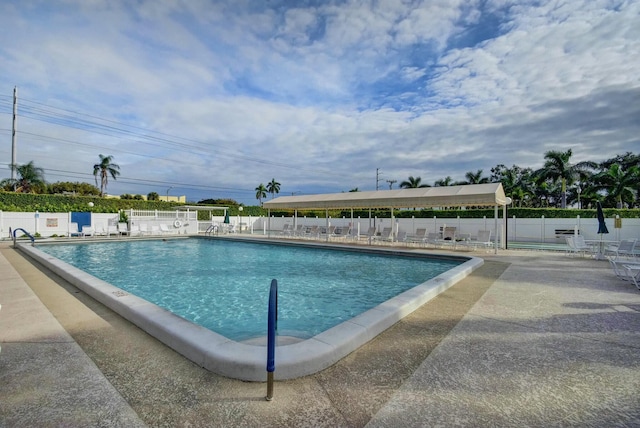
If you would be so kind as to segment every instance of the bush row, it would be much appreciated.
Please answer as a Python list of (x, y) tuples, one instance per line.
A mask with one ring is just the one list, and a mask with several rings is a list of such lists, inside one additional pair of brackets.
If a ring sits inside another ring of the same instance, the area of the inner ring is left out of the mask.
[[(35, 194), (25, 194), (0, 191), (0, 210), (15, 212), (61, 212), (88, 211), (106, 213), (116, 213), (122, 210), (136, 209), (143, 210), (172, 210), (176, 207), (184, 205), (176, 202), (152, 201), (125, 199), (109, 199), (92, 196), (78, 196)], [(443, 218), (481, 218), (494, 216), (494, 208), (488, 209), (449, 209), (445, 210), (423, 209), (414, 209), (394, 210), (394, 216), (401, 218), (430, 218), (434, 217)], [(596, 218), (596, 210), (592, 209), (521, 208), (508, 208), (507, 217), (528, 218), (574, 218), (578, 215), (582, 218)], [(625, 209), (605, 208), (604, 212), (606, 217), (611, 218), (617, 215), (623, 218), (640, 218), (640, 209)], [(268, 211), (259, 206), (245, 206), (241, 214), (245, 216), (266, 216)], [(298, 211), (298, 216), (325, 217), (325, 210), (309, 210), (307, 211)], [(344, 217), (348, 218), (352, 216), (350, 210), (330, 210), (329, 215), (334, 218)], [(371, 211), (371, 217), (389, 218), (391, 214), (389, 209), (380, 209)], [(280, 210), (269, 213), (273, 216), (293, 216), (293, 210)], [(354, 217), (369, 218), (369, 210), (354, 210)], [(229, 215), (234, 216), (240, 214), (238, 205), (229, 204)], [(198, 216), (200, 220), (207, 220), (209, 213), (205, 211), (201, 211)], [(214, 215), (220, 215), (222, 211), (214, 211)], [(499, 216), (502, 216), (503, 210), (499, 209)]]

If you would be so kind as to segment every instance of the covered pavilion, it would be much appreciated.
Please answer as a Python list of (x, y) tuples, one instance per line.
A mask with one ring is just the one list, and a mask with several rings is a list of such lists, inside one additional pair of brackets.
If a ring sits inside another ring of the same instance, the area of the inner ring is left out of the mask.
[(353, 218), (353, 209), (369, 209), (370, 214), (372, 209), (390, 209), (393, 223), (393, 210), (404, 208), (460, 207), (479, 206), (494, 206), (494, 212), (495, 230), (498, 231), (498, 218), (499, 207), (503, 207), (504, 212), (501, 237), (503, 236), (506, 225), (506, 206), (511, 203), (511, 199), (506, 197), (501, 183), (489, 183), (436, 187), (408, 188), (393, 190), (384, 190), (306, 195), (283, 196), (267, 201), (262, 206), (268, 210), (268, 216), (270, 220), (272, 209), (283, 210), (294, 210), (294, 221), (297, 216), (297, 210), (325, 209), (328, 224), (329, 218), (328, 213), (329, 209), (351, 209)]

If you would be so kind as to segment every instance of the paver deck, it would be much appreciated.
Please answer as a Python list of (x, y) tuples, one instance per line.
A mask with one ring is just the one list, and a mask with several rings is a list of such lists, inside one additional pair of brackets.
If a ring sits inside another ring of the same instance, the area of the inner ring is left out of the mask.
[(564, 254), (510, 250), (494, 254), (478, 254), (487, 261), (483, 267), (335, 365), (315, 375), (275, 383), (274, 401), (265, 402), (266, 384), (231, 380), (200, 368), (49, 272), (42, 271), (5, 243), (0, 243), (0, 426), (323, 426), (329, 427), (468, 426), (640, 426), (640, 293), (632, 284), (616, 278), (606, 261), (576, 258)]

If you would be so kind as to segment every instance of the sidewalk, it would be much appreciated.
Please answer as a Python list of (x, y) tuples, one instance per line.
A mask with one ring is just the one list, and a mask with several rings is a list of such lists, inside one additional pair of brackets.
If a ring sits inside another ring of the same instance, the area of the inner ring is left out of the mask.
[(0, 426), (268, 426), (380, 427), (431, 426), (640, 426), (640, 294), (633, 285), (614, 278), (606, 262), (546, 252), (504, 251), (497, 255), (485, 254), (485, 266), (333, 366), (313, 376), (275, 383), (273, 402), (265, 402), (266, 384), (236, 381), (203, 370), (72, 287), (36, 269), (17, 252), (0, 243), (0, 421)]
[(2, 307), (0, 314), (0, 342), (2, 346), (0, 353), (0, 426), (14, 427), (76, 426), (130, 427), (145, 426), (122, 397), (80, 347), (58, 322), (4, 256), (0, 253), (0, 271), (2, 275), (0, 282), (0, 303)]

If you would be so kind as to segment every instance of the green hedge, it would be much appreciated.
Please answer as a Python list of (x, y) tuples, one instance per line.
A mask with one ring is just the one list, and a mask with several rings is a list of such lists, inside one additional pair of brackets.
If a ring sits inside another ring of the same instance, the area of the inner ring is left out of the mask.
[[(14, 212), (60, 212), (87, 211), (107, 213), (116, 213), (121, 210), (137, 209), (144, 210), (171, 210), (184, 204), (174, 202), (152, 201), (125, 199), (108, 199), (92, 196), (75, 196), (36, 194), (25, 194), (0, 191), (0, 210)], [(457, 209), (445, 210), (417, 209), (415, 210), (394, 210), (395, 217), (402, 218), (430, 218), (434, 217), (443, 218), (473, 218), (494, 217), (494, 209)], [(596, 210), (561, 209), (551, 208), (508, 208), (508, 217), (527, 218), (574, 218), (578, 215), (582, 218), (596, 218)], [(612, 218), (618, 215), (622, 218), (640, 218), (640, 209), (626, 209), (604, 208), (605, 217)], [(242, 216), (266, 216), (268, 211), (259, 206), (245, 206), (242, 212)], [(307, 211), (298, 211), (298, 216), (317, 217), (325, 218), (325, 210), (311, 210)], [(329, 215), (334, 218), (351, 217), (351, 210), (330, 210)], [(390, 218), (390, 209), (372, 210), (371, 216), (381, 218)], [(272, 216), (293, 216), (293, 210), (270, 211)], [(369, 218), (369, 210), (354, 210), (354, 217)], [(236, 217), (239, 213), (239, 206), (229, 205), (229, 215)], [(207, 220), (209, 215), (208, 211), (199, 211), (198, 218), (202, 220)], [(214, 211), (214, 215), (221, 215), (222, 211)], [(499, 209), (499, 216), (502, 216), (502, 209)], [(92, 208), (88, 205), (93, 202)]]
[[(0, 192), (0, 210), (4, 211), (19, 212), (31, 212), (35, 211), (44, 212), (58, 212), (89, 211), (107, 213), (116, 213), (120, 210), (134, 209), (149, 210), (170, 210), (181, 204), (169, 202), (134, 200), (109, 199), (92, 196), (74, 196), (58, 195), (36, 194), (24, 194), (8, 192)], [(93, 202), (93, 206), (89, 205)]]

